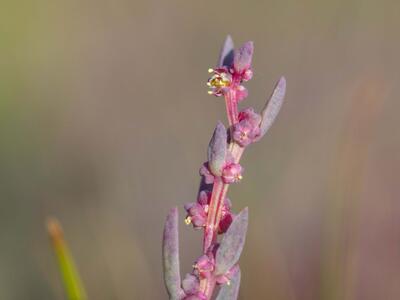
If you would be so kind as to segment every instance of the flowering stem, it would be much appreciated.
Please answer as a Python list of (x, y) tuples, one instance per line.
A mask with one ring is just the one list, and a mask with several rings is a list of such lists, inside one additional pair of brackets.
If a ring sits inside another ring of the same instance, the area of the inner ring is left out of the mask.
[(229, 125), (231, 126), (237, 123), (238, 122), (238, 118), (237, 103), (235, 95), (236, 94), (234, 90), (233, 89), (229, 89), (225, 96), (225, 101), (227, 114)]
[(207, 219), (205, 227), (204, 235), (203, 252), (206, 253), (209, 248), (216, 239), (216, 235), (218, 227), (219, 221), (219, 217), (222, 206), (227, 190), (228, 185), (223, 183), (222, 179), (220, 177), (216, 177), (214, 183), (211, 197)]
[[(220, 222), (224, 200), (228, 191), (229, 185), (223, 182), (222, 178), (215, 176), (208, 214), (204, 232), (203, 254), (206, 254), (212, 244), (216, 241), (218, 233), (218, 227)], [(230, 127), (230, 131), (237, 122), (238, 124), (238, 113), (236, 95), (234, 90), (230, 89), (225, 95), (225, 99), (227, 115)], [(206, 295), (207, 299), (211, 299), (216, 282), (214, 277), (205, 277), (200, 282), (200, 290)], [(232, 140), (228, 146), (235, 163), (239, 163), (241, 157), (245, 149), (233, 141)]]
[[(247, 97), (248, 93), (242, 83), (251, 79), (252, 75), (251, 63), (253, 52), (253, 42), (248, 42), (238, 49), (234, 50), (232, 41), (229, 36), (225, 42), (222, 50), (217, 68), (208, 70), (212, 74), (207, 83), (210, 89), (208, 93), (217, 97), (224, 96), (229, 132), (222, 123), (218, 122), (208, 147), (207, 154), (207, 161), (199, 168), (202, 179), (197, 202), (184, 204), (187, 215), (184, 223), (192, 224), (194, 228), (203, 228), (203, 240), (202, 255), (196, 260), (191, 273), (186, 274), (185, 278), (181, 281), (178, 255), (177, 211), (172, 211), (167, 219), (164, 231), (163, 251), (164, 263), (164, 280), (171, 299), (182, 300), (196, 299), (201, 300), (211, 300), (216, 286), (222, 286), (216, 299), (237, 299), (240, 282), (240, 272), (238, 261), (244, 245), (248, 222), (248, 211), (246, 207), (238, 215), (234, 215), (231, 210), (231, 203), (227, 196), (229, 185), (238, 182), (242, 179), (242, 167), (239, 163), (246, 147), (252, 143), (257, 142), (267, 132), (275, 118), (282, 104), (286, 84), (284, 78), (280, 79), (271, 97), (262, 111), (262, 115), (258, 114), (250, 107), (238, 112), (238, 103)], [(224, 235), (218, 240), (218, 234)]]

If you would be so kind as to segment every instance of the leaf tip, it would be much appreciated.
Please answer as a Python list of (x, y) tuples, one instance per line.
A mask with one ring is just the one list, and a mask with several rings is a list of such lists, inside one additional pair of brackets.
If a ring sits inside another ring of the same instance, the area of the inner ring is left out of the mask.
[(234, 50), (234, 45), (232, 37), (228, 34), (225, 39), (220, 51), (220, 54), (218, 64), (219, 67), (225, 66), (229, 67), (231, 66), (233, 62)]

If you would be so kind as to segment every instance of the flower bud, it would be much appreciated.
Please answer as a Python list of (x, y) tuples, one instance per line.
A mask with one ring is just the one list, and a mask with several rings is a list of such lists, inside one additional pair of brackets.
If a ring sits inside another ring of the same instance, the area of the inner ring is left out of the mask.
[(224, 168), (222, 172), (222, 179), (224, 183), (228, 184), (238, 182), (242, 179), (242, 168), (240, 164), (232, 163), (228, 163)]
[(202, 255), (196, 262), (194, 266), (195, 270), (198, 272), (199, 276), (203, 278), (207, 278), (210, 277), (213, 271), (215, 266), (214, 259), (206, 255)]
[(259, 125), (261, 121), (261, 116), (255, 113), (252, 108), (249, 108), (239, 113), (238, 120), (239, 118), (239, 122), (233, 126), (233, 138), (235, 142), (237, 142), (240, 146), (244, 147), (255, 141), (260, 134), (261, 131)]
[(199, 291), (199, 279), (196, 275), (192, 274), (186, 274), (186, 275), (182, 282), (182, 287), (186, 295), (193, 295)]

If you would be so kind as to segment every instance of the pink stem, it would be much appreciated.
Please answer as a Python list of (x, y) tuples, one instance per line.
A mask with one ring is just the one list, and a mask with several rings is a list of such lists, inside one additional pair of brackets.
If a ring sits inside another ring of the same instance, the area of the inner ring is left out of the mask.
[(237, 123), (238, 122), (238, 118), (237, 103), (235, 90), (231, 88), (227, 93), (225, 97), (225, 99), (227, 114), (229, 125), (231, 126)]
[[(205, 255), (212, 244), (216, 241), (218, 232), (218, 227), (221, 219), (222, 209), (229, 186), (229, 184), (224, 184), (221, 177), (215, 177), (208, 213), (207, 221), (204, 229), (203, 252)], [(225, 96), (226, 110), (230, 128), (232, 131), (232, 126), (238, 122), (238, 113), (235, 89), (231, 88)], [(216, 284), (216, 280), (214, 276), (201, 279), (200, 284), (200, 290), (206, 295), (207, 299), (211, 299)], [(243, 153), (244, 149), (234, 142), (230, 142), (229, 148), (236, 164), (238, 163)]]

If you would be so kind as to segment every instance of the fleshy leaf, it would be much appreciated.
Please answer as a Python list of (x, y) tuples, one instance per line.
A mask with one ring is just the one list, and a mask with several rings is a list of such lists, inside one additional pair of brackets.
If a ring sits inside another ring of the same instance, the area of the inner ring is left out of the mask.
[(238, 298), (240, 285), (241, 273), (239, 267), (237, 271), (231, 279), (229, 283), (230, 284), (224, 284), (221, 288), (216, 299), (217, 300), (235, 300)]
[(216, 176), (220, 176), (222, 174), (222, 170), (224, 166), (226, 158), (227, 146), (227, 133), (224, 125), (220, 122), (218, 122), (211, 139), (208, 148), (208, 165), (210, 172)]
[(232, 39), (230, 35), (228, 35), (225, 40), (220, 52), (220, 56), (218, 62), (218, 67), (226, 66), (227, 67), (231, 67), (233, 63), (234, 55), (234, 44)]
[(245, 71), (250, 68), (252, 60), (252, 58), (254, 50), (254, 46), (252, 41), (251, 41), (244, 43), (242, 47), (236, 50), (234, 54), (234, 61), (233, 65), (236, 72), (241, 73)]
[(164, 280), (169, 296), (170, 300), (178, 300), (182, 298), (184, 293), (181, 287), (180, 267), (179, 258), (179, 245), (178, 222), (178, 211), (175, 206), (169, 213), (166, 220), (164, 228), (163, 239), (163, 258)]
[(234, 218), (226, 233), (224, 235), (222, 239), (219, 247), (216, 254), (216, 275), (223, 275), (229, 270), (237, 263), (239, 259), (244, 246), (247, 231), (248, 223), (248, 208), (245, 208)]
[(273, 123), (279, 112), (283, 103), (284, 98), (286, 90), (286, 80), (282, 76), (276, 85), (274, 90), (270, 98), (266, 104), (262, 112), (262, 119), (260, 125), (261, 133), (259, 139), (266, 134), (269, 129)]
[(87, 298), (85, 290), (80, 278), (79, 274), (68, 246), (64, 239), (64, 235), (60, 223), (55, 219), (52, 218), (47, 221), (47, 227), (48, 233), (51, 239), (54, 251), (58, 260), (59, 265), (59, 269), (67, 296), (67, 299), (72, 300), (86, 300)]

